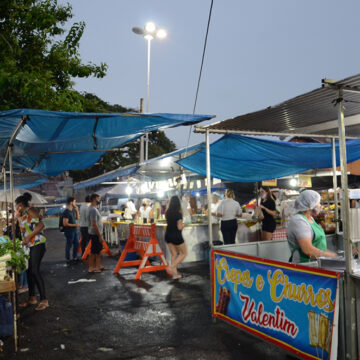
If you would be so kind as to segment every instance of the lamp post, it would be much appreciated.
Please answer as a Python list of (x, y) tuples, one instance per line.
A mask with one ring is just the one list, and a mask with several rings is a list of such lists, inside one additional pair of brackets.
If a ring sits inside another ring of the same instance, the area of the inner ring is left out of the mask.
[[(147, 41), (147, 85), (146, 108), (146, 113), (149, 113), (150, 85), (150, 70), (151, 48), (151, 41), (155, 38), (163, 39), (166, 38), (167, 34), (166, 30), (161, 28), (157, 28), (157, 27), (153, 22), (149, 22), (145, 24), (144, 28), (137, 27), (133, 27), (132, 30), (135, 34), (144, 36)], [(145, 156), (145, 160), (149, 160), (148, 159), (148, 133), (146, 133), (145, 144), (146, 142)], [(140, 162), (143, 162), (144, 159), (140, 158)]]

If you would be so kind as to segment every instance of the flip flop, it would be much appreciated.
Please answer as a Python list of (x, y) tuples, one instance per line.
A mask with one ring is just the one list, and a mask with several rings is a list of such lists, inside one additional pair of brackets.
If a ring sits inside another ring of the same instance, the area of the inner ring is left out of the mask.
[(26, 301), (24, 302), (19, 304), (20, 309), (21, 308), (25, 308), (30, 306), (38, 304), (37, 303), (37, 301)]
[(35, 308), (36, 311), (40, 311), (44, 310), (49, 307), (49, 304), (47, 303), (41, 303), (40, 301), (39, 305)]
[(108, 270), (106, 267), (102, 266), (98, 269), (101, 271)]
[(178, 273), (179, 274), (174, 274), (172, 277), (172, 279), (178, 279), (182, 278), (182, 275)]
[(94, 270), (93, 270), (90, 271), (89, 269), (88, 273), (101, 273), (101, 270), (96, 269)]

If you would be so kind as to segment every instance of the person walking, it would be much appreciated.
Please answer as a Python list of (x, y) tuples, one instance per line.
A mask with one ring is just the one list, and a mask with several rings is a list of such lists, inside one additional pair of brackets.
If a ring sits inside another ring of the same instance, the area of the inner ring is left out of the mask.
[(22, 245), (26, 246), (30, 249), (29, 256), (27, 273), (29, 292), (29, 296), (28, 300), (18, 305), (22, 308), (37, 304), (37, 300), (35, 292), (35, 287), (37, 287), (40, 297), (40, 301), (35, 310), (40, 311), (46, 309), (49, 305), (46, 295), (45, 288), (45, 284), (40, 271), (40, 267), (42, 259), (46, 251), (46, 239), (43, 232), (44, 225), (39, 216), (37, 209), (30, 207), (30, 202), (32, 198), (31, 194), (25, 192), (24, 194), (16, 198), (15, 202), (22, 239)]
[(88, 230), (89, 222), (88, 213), (89, 215), (89, 207), (91, 203), (90, 201), (90, 197), (88, 194), (85, 198), (85, 203), (80, 206), (80, 223), (81, 243), (81, 247), (82, 255), (83, 255), (88, 244), (89, 240)]
[(276, 204), (275, 200), (269, 187), (260, 187), (259, 191), (261, 198), (260, 207), (262, 210), (264, 217), (262, 221), (262, 227), (261, 240), (272, 240), (273, 234), (276, 228), (275, 216), (277, 215)]
[(234, 200), (235, 196), (233, 190), (227, 189), (225, 193), (225, 198), (220, 203), (217, 208), (217, 217), (221, 219), (221, 231), (223, 236), (223, 240), (225, 245), (230, 244), (234, 244), (238, 227), (237, 218), (242, 216), (242, 211), (239, 203)]
[(177, 196), (172, 196), (167, 209), (165, 215), (167, 222), (167, 226), (165, 234), (165, 241), (167, 242), (171, 255), (171, 264), (169, 267), (173, 279), (178, 279), (183, 276), (178, 272), (178, 265), (183, 262), (187, 255), (187, 248), (182, 236), (182, 230), (185, 225), (183, 221), (182, 209), (179, 197)]
[(101, 251), (103, 247), (102, 244), (104, 242), (103, 233), (103, 227), (102, 218), (100, 213), (98, 209), (100, 202), (100, 195), (93, 193), (90, 197), (91, 204), (89, 208), (89, 226), (88, 230), (89, 234), (89, 239), (91, 242), (91, 251), (89, 263), (89, 273), (99, 273), (105, 269), (101, 264)]
[(79, 210), (76, 204), (76, 201), (74, 197), (67, 197), (67, 206), (62, 215), (63, 220), (64, 234), (66, 239), (65, 256), (67, 265), (71, 265), (70, 255), (70, 251), (72, 247), (72, 255), (73, 261), (78, 261), (77, 254), (79, 243), (79, 239), (78, 230), (79, 224), (75, 221), (79, 219)]

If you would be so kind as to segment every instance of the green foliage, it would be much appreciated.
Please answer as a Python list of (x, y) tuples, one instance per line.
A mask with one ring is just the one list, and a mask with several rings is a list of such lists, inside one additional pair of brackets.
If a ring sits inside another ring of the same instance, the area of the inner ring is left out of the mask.
[(11, 241), (9, 237), (5, 236), (1, 239), (5, 239), (6, 241), (0, 243), (0, 257), (5, 256), (3, 255), (10, 254), (11, 258), (7, 263), (8, 266), (16, 266), (17, 270), (19, 273), (24, 270), (26, 269), (26, 261), (29, 257), (21, 246), (21, 241), (17, 239), (16, 242), (16, 251), (14, 251), (14, 248), (12, 240)]
[[(81, 94), (73, 89), (73, 79), (91, 77), (102, 78), (106, 75), (107, 65), (103, 63), (96, 65), (92, 63), (83, 64), (80, 57), (79, 49), (80, 41), (85, 29), (85, 23), (81, 22), (73, 24), (67, 33), (64, 26), (73, 17), (71, 4), (59, 5), (57, 0), (0, 0), (0, 111), (18, 108), (26, 108), (65, 111), (94, 112), (121, 112), (132, 111), (119, 105), (111, 105), (92, 94)], [(118, 151), (106, 154), (98, 163), (88, 170), (70, 172), (76, 182), (138, 161), (139, 147), (138, 140)], [(157, 156), (175, 149), (175, 146), (162, 132), (150, 135), (149, 158)]]
[(84, 64), (80, 61), (79, 44), (85, 28), (84, 22), (74, 23), (66, 35), (63, 25), (72, 18), (72, 10), (71, 5), (58, 5), (57, 0), (0, 0), (0, 110), (6, 110), (16, 108), (39, 108), (47, 110), (83, 111), (84, 103), (83, 96), (73, 89), (72, 78), (86, 78), (92, 76), (99, 78), (105, 77), (107, 68), (106, 64), (96, 65), (92, 63)]
[[(73, 179), (76, 182), (100, 175), (106, 172), (122, 167), (139, 162), (140, 139), (126, 145), (119, 150), (107, 153), (100, 159), (98, 163), (89, 169), (85, 170), (70, 171), (70, 175)], [(161, 131), (149, 134), (149, 158), (153, 158), (176, 150), (176, 146), (171, 140), (167, 138), (164, 132)], [(111, 105), (99, 98), (94, 94), (84, 93), (84, 112), (116, 112), (121, 113), (123, 112), (134, 111), (134, 109), (125, 108), (120, 105)]]

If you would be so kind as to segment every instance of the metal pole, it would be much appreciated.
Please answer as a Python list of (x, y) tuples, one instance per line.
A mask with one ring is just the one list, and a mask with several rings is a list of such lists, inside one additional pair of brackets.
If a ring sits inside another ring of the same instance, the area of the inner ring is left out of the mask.
[[(13, 165), (12, 148), (12, 144), (8, 146), (10, 178), (10, 197), (11, 201), (12, 223), (12, 234), (13, 248), (16, 253), (16, 226), (15, 221), (14, 194), (13, 171)], [(15, 291), (12, 293), (13, 303), (14, 329), (14, 342), (15, 352), (17, 352), (18, 345), (17, 326), (17, 292)], [(15, 275), (15, 283), (17, 286), (17, 270), (15, 265), (13, 268)]]
[(346, 260), (346, 287), (345, 291), (346, 315), (346, 359), (356, 359), (357, 344), (356, 333), (356, 327), (355, 294), (354, 282), (351, 276), (352, 270), (352, 246), (350, 236), (350, 222), (349, 224), (350, 215), (347, 170), (346, 142), (345, 135), (344, 111), (343, 102), (343, 90), (339, 88), (338, 99), (338, 117), (339, 139), (340, 160), (341, 172), (342, 202), (342, 218), (343, 236)]
[[(139, 162), (142, 163), (144, 162), (144, 136), (141, 136), (140, 141), (140, 153)], [(140, 113), (143, 113), (144, 105), (144, 99), (142, 98), (140, 98)]]
[(213, 246), (213, 242), (212, 223), (211, 206), (212, 202), (211, 189), (211, 178), (210, 157), (210, 147), (209, 136), (209, 132), (207, 129), (206, 134), (206, 165), (207, 185), (207, 192), (208, 212), (208, 224), (209, 238), (209, 242), (211, 249)]
[(338, 206), (337, 187), (337, 182), (336, 167), (337, 169), (336, 162), (336, 151), (335, 140), (336, 139), (332, 138), (332, 153), (333, 173), (333, 183), (334, 193), (335, 213), (336, 232), (336, 236), (339, 232), (339, 219)]
[(7, 190), (7, 186), (6, 169), (7, 168), (3, 167), (4, 186), (5, 202), (6, 220), (6, 225), (7, 229), (9, 225), (9, 220), (8, 205)]
[[(146, 109), (146, 113), (149, 113), (149, 109), (150, 89), (150, 70), (151, 50), (151, 39), (150, 37), (146, 40), (148, 40), (147, 55), (147, 98)], [(145, 136), (145, 159), (147, 162), (148, 158), (148, 141), (149, 143), (148, 133), (146, 133)]]

